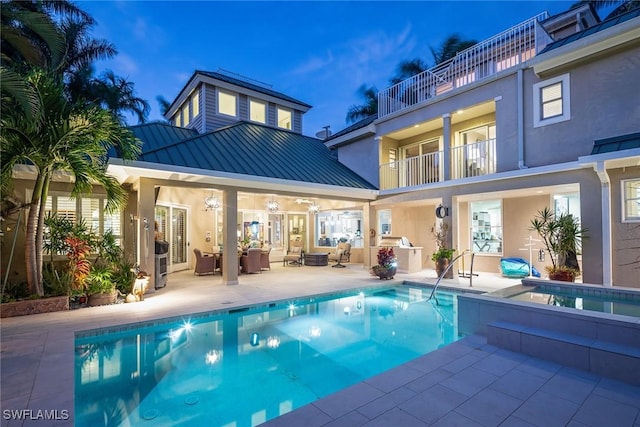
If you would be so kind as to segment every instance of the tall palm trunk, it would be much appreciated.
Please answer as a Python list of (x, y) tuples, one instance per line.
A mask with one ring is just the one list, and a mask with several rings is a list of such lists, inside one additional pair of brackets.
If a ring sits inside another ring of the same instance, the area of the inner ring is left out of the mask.
[(38, 174), (31, 199), (30, 207), (26, 225), (25, 258), (27, 278), (27, 283), (31, 294), (44, 295), (42, 283), (42, 270), (38, 267), (37, 248), (37, 238), (38, 221), (42, 190), (44, 182), (42, 174)]
[(40, 197), (40, 203), (36, 233), (36, 245), (35, 245), (37, 269), (40, 286), (40, 290), (42, 291), (42, 295), (44, 294), (43, 273), (43, 259), (44, 227), (44, 222), (46, 206), (46, 202), (52, 174), (49, 172), (45, 175)]

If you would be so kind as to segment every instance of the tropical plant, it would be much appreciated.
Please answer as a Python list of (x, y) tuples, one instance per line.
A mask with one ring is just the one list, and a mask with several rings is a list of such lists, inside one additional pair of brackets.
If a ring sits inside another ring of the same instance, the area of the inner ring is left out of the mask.
[(531, 221), (531, 225), (530, 230), (536, 231), (541, 238), (545, 251), (548, 255), (552, 265), (547, 268), (547, 272), (551, 274), (558, 272), (573, 273), (574, 279), (580, 272), (579, 265), (577, 261), (577, 255), (581, 249), (582, 242), (587, 236), (587, 229), (582, 227), (577, 218), (570, 214), (562, 214), (557, 217), (548, 206), (537, 212), (537, 214)]
[(439, 227), (437, 230), (433, 232), (434, 238), (436, 242), (436, 251), (432, 255), (432, 261), (437, 262), (438, 260), (445, 259), (452, 260), (455, 249), (448, 248), (448, 243), (447, 239), (449, 231), (449, 224), (443, 221), (441, 221)]
[(77, 105), (68, 101), (61, 81), (54, 76), (41, 70), (33, 70), (25, 79), (36, 91), (41, 101), (42, 120), (37, 122), (26, 117), (17, 103), (4, 106), (0, 129), (0, 141), (3, 155), (2, 174), (2, 189), (8, 188), (13, 181), (12, 171), (17, 164), (27, 164), (34, 169), (36, 176), (27, 222), (25, 249), (25, 262), (27, 269), (27, 281), (34, 294), (43, 295), (42, 276), (42, 256), (45, 204), (53, 172), (66, 171), (74, 177), (72, 196), (92, 193), (94, 183), (101, 185), (107, 194), (106, 212), (111, 212), (124, 205), (126, 194), (116, 179), (106, 173), (109, 148), (118, 145), (124, 160), (135, 159), (140, 151), (139, 141), (108, 112), (96, 106)]
[(88, 295), (103, 294), (108, 294), (114, 292), (116, 288), (116, 286), (113, 280), (111, 269), (107, 266), (98, 264), (94, 264), (91, 268), (86, 280), (87, 284), (86, 290)]
[(91, 271), (91, 263), (88, 257), (91, 252), (91, 247), (86, 240), (78, 237), (70, 236), (64, 239), (67, 246), (68, 270), (72, 278), (72, 289), (83, 289), (85, 285), (85, 281)]
[(397, 259), (395, 255), (394, 251), (392, 247), (383, 247), (378, 250), (377, 257), (377, 264), (372, 266), (370, 270), (371, 274), (380, 278), (392, 278), (395, 273), (397, 264)]

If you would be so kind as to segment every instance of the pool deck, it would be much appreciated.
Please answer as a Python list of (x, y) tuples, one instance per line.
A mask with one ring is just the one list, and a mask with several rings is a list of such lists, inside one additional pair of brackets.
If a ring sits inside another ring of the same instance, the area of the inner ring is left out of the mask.
[[(302, 425), (306, 427), (321, 426), (502, 426), (640, 426), (640, 388), (488, 345), (483, 337), (472, 336), (270, 421), (264, 425), (283, 426)], [(74, 333), (80, 331), (220, 309), (404, 281), (434, 284), (436, 277), (432, 270), (411, 274), (397, 274), (395, 281), (383, 282), (373, 277), (360, 264), (351, 264), (341, 270), (328, 267), (284, 267), (279, 263), (272, 263), (272, 270), (260, 274), (240, 276), (240, 285), (224, 286), (220, 275), (195, 277), (190, 271), (170, 274), (167, 287), (146, 296), (145, 301), (132, 304), (121, 304), (5, 319), (1, 321), (0, 351), (2, 426), (73, 426), (74, 350)], [(54, 421), (9, 419), (7, 410), (23, 410), (68, 410), (71, 419)], [(516, 284), (518, 280), (483, 274), (474, 278), (474, 290), (490, 291)], [(451, 287), (469, 288), (469, 280), (461, 278), (441, 283)]]

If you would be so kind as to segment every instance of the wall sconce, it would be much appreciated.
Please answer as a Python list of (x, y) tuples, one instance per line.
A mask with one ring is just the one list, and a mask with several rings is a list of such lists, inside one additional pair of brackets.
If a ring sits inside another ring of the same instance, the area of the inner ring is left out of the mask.
[(442, 219), (448, 216), (449, 214), (449, 208), (444, 206), (442, 204), (438, 206), (435, 211), (436, 217)]
[(318, 213), (320, 209), (320, 206), (314, 202), (313, 202), (309, 205), (308, 209), (309, 213), (314, 214)]
[(273, 199), (272, 199), (267, 202), (267, 209), (270, 213), (274, 213), (278, 211), (279, 209), (279, 205), (277, 201)]
[(205, 198), (204, 201), (205, 207), (205, 211), (207, 211), (217, 209), (221, 207), (221, 203), (218, 197), (215, 197), (212, 192), (211, 196)]

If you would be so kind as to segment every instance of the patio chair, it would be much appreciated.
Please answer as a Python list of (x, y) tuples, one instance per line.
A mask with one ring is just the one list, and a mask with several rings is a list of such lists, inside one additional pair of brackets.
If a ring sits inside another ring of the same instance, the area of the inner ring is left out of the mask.
[(262, 273), (261, 264), (261, 257), (262, 249), (258, 248), (251, 248), (247, 250), (247, 254), (242, 256), (241, 261), (242, 268), (242, 272), (251, 274), (254, 273)]
[(346, 267), (341, 263), (342, 261), (349, 262), (350, 258), (351, 243), (342, 242), (337, 245), (335, 252), (328, 255), (328, 260), (332, 261), (336, 261), (338, 262), (331, 267), (341, 268)]
[(283, 259), (283, 266), (286, 266), (288, 264), (294, 264), (300, 266), (302, 265), (302, 257), (303, 245), (304, 245), (303, 241), (291, 241), (289, 246), (289, 250)]
[(195, 248), (193, 251), (195, 255), (196, 259), (196, 263), (194, 271), (194, 275), (215, 274), (216, 266), (216, 256), (213, 254), (203, 254), (200, 249)]
[(266, 269), (270, 270), (270, 262), (269, 258), (271, 250), (270, 246), (269, 248), (265, 249), (264, 247), (261, 251), (260, 264), (261, 262), (261, 269), (267, 270)]

